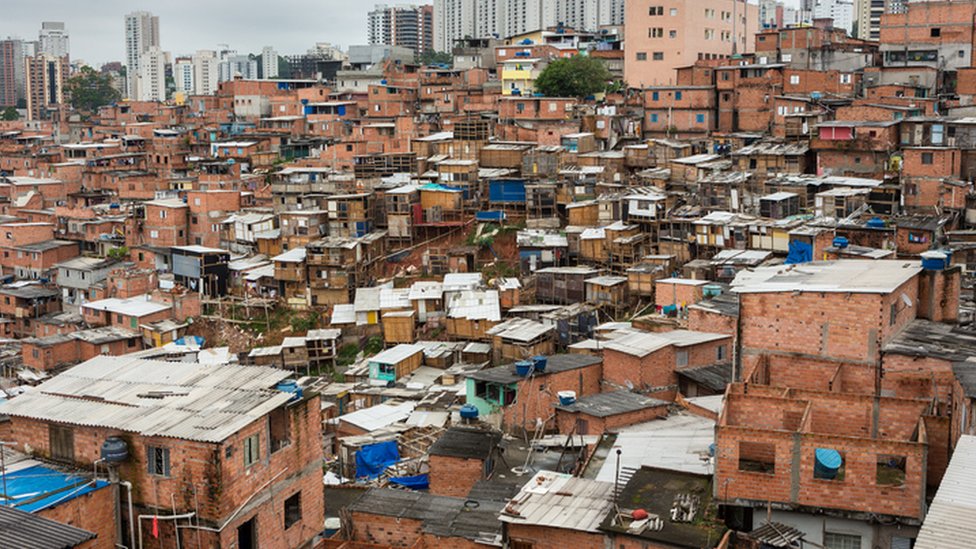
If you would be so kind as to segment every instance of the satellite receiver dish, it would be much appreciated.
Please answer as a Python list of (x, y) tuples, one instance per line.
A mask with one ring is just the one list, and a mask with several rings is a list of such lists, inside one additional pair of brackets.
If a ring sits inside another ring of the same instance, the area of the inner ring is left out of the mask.
[(629, 390), (634, 390), (634, 384), (629, 380), (625, 380), (625, 383)]

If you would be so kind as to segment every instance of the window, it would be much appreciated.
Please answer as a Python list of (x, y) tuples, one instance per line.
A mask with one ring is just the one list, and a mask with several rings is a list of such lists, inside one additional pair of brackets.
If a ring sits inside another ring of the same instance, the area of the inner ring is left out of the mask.
[(850, 84), (851, 82), (851, 74), (841, 74), (840, 77), (840, 83), (843, 84)]
[(858, 535), (833, 533), (831, 532), (824, 532), (824, 547), (828, 549), (861, 549), (861, 537)]
[(652, 93), (652, 101), (658, 101), (659, 99), (659, 92), (655, 91), (653, 92)]
[(933, 37), (940, 37), (941, 35), (941, 29), (938, 27), (934, 27), (930, 29), (930, 36)]
[(653, 124), (654, 123), (658, 122), (659, 118), (659, 115), (655, 113), (651, 113), (650, 116), (650, 120)]
[(653, 60), (659, 61), (664, 59), (664, 53), (662, 52), (654, 52), (653, 55)]
[(663, 6), (650, 6), (649, 9), (649, 15), (652, 16), (661, 16), (664, 14), (664, 10)]
[(889, 325), (893, 326), (897, 321), (897, 315), (898, 311), (897, 309), (897, 305), (893, 303), (890, 307), (890, 312)]
[(831, 448), (816, 448), (814, 451), (814, 464), (813, 477), (818, 480), (839, 481), (844, 481), (846, 458), (843, 453)]
[(167, 214), (166, 210), (160, 210), (159, 215), (161, 219), (166, 219), (167, 215)]
[(301, 520), (302, 516), (301, 503), (301, 493), (300, 491), (285, 500), (284, 505), (284, 527), (286, 530)]
[(703, 114), (696, 114), (696, 123), (701, 124), (705, 122), (705, 115)]
[(676, 353), (676, 366), (688, 366), (688, 350), (677, 350)]
[(744, 441), (740, 441), (738, 449), (738, 458), (739, 462), (738, 467), (740, 471), (773, 474), (775, 471), (775, 445), (770, 443), (763, 443)]
[(645, 52), (637, 52), (636, 55), (636, 60), (639, 61), (646, 61), (647, 59), (647, 53)]
[(73, 428), (53, 424), (49, 426), (49, 441), (51, 458), (56, 460), (69, 461), (74, 461)]
[(148, 473), (155, 476), (166, 477), (170, 477), (170, 450), (166, 448), (147, 446), (147, 465)]
[(677, 16), (678, 12), (678, 9), (676, 8), (670, 8), (669, 14), (673, 17), (673, 16)]
[(249, 467), (260, 461), (260, 450), (259, 435), (255, 434), (246, 438), (244, 441), (244, 461), (245, 467)]
[(728, 71), (722, 73), (722, 79), (723, 81), (727, 81), (730, 79), (730, 75)]
[(880, 486), (900, 486), (904, 485), (906, 474), (906, 459), (904, 456), (884, 455), (879, 455), (876, 464), (876, 484)]
[(704, 37), (706, 40), (710, 40), (714, 38), (714, 29), (711, 29), (708, 28), (704, 29)]
[(675, 100), (677, 101), (681, 101), (682, 99), (682, 92), (680, 91), (676, 91), (675, 94)]
[(798, 85), (800, 82), (800, 76), (798, 75), (791, 75), (790, 78), (790, 84), (793, 85)]
[(781, 61), (785, 63), (787, 63), (791, 62), (792, 58), (792, 54), (784, 53), (785, 54), (781, 54)]
[(669, 38), (673, 39), (677, 38), (677, 31), (675, 30), (670, 30), (669, 33)]
[(944, 131), (944, 126), (941, 124), (933, 124), (931, 127), (931, 141), (933, 145), (940, 145), (943, 143)]
[(658, 38), (663, 37), (664, 33), (664, 29), (659, 27), (657, 28), (648, 28), (648, 34), (649, 38)]
[(723, 345), (719, 345), (716, 349), (716, 357), (717, 361), (722, 361), (726, 360), (726, 347)]
[(924, 165), (929, 165), (933, 164), (933, 153), (931, 153), (925, 152), (927, 153), (922, 153), (921, 158), (921, 163)]

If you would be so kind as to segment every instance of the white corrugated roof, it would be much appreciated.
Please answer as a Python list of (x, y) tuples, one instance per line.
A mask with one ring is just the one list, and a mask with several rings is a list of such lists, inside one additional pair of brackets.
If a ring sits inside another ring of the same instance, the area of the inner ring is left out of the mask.
[(444, 276), (443, 283), (443, 291), (448, 292), (474, 289), (481, 285), (482, 276), (480, 272), (475, 273), (449, 273)]
[(501, 316), (498, 290), (469, 290), (451, 294), (447, 301), (446, 309), (450, 318), (465, 318), (469, 320), (501, 321)]
[(486, 334), (518, 342), (528, 342), (533, 340), (554, 330), (554, 326), (548, 326), (536, 321), (524, 318), (513, 318), (495, 326), (486, 332)]
[(0, 413), (12, 416), (123, 430), (149, 436), (161, 436), (208, 442), (221, 442), (288, 401), (293, 395), (273, 389), (276, 384), (289, 376), (289, 372), (275, 368), (233, 365), (206, 365), (198, 363), (153, 361), (126, 356), (99, 356), (72, 368), (30, 391), (0, 405)]
[(411, 286), (408, 296), (410, 300), (435, 299), (440, 299), (443, 295), (443, 285), (441, 282), (433, 281), (418, 281)]
[(409, 417), (416, 405), (413, 401), (390, 401), (340, 416), (340, 420), (360, 428), (368, 433), (401, 421)]
[(331, 325), (352, 324), (356, 322), (355, 306), (352, 304), (339, 304), (334, 306), (331, 318)]
[(291, 263), (300, 263), (305, 261), (306, 255), (306, 250), (303, 246), (298, 248), (295, 248), (272, 258), (273, 261)]
[(886, 293), (894, 291), (921, 271), (921, 265), (919, 261), (896, 260), (872, 260), (846, 259), (841, 261), (813, 262), (790, 266), (762, 267), (739, 271), (732, 283), (733, 291), (739, 293), (762, 293), (799, 291), (822, 292)]
[(414, 344), (398, 344), (397, 346), (379, 353), (369, 359), (369, 363), (391, 364), (397, 364), (406, 359), (418, 353), (423, 353), (425, 346)]
[(125, 299), (113, 298), (109, 298), (84, 304), (84, 308), (131, 316), (140, 317), (167, 310), (171, 307), (167, 304), (150, 301), (148, 294), (146, 294)]
[(955, 549), (965, 547), (976, 547), (976, 437), (969, 435), (962, 435), (959, 439), (945, 474), (916, 539), (915, 549)]
[(410, 288), (399, 289), (389, 288), (382, 288), (379, 295), (380, 310), (401, 309), (407, 309), (411, 308), (410, 295)]
[(547, 471), (540, 471), (522, 487), (520, 491), (509, 503), (499, 517), (502, 522), (540, 526), (597, 533), (598, 528), (611, 509), (614, 483), (575, 477), (570, 475)]
[[(710, 460), (705, 459), (709, 454), (709, 447), (714, 441), (715, 421), (683, 412), (669, 416), (664, 420), (656, 420), (620, 428), (614, 443), (614, 449), (620, 449), (620, 469), (630, 468), (637, 469), (645, 466), (705, 475), (712, 475), (712, 465)], [(611, 456), (605, 462), (596, 477), (597, 480), (614, 482), (617, 462), (616, 453), (611, 450)]]
[(605, 348), (639, 357), (643, 357), (655, 351), (671, 345), (681, 347), (714, 341), (731, 337), (724, 334), (709, 333), (683, 330), (676, 330), (668, 332), (635, 332), (628, 330), (622, 330), (622, 336), (607, 342)]

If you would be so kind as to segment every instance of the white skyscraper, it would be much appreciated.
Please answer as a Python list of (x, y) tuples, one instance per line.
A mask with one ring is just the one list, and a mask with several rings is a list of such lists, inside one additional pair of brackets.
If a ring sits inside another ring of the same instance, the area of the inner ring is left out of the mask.
[(194, 66), (190, 58), (177, 58), (173, 65), (173, 75), (176, 91), (188, 95), (195, 93), (194, 74)]
[(813, 19), (828, 18), (833, 19), (833, 27), (838, 28), (845, 29), (849, 35), (852, 33), (855, 15), (854, 0), (816, 0), (813, 9)]
[(219, 70), (219, 61), (216, 52), (211, 50), (199, 50), (192, 56), (192, 62), (194, 73), (195, 95), (213, 95), (218, 90)]
[(560, 23), (577, 30), (596, 31), (601, 25), (619, 25), (624, 23), (624, 0), (434, 0), (434, 48), (438, 51), (451, 51), (454, 41), (467, 37), (478, 38), (489, 38), (496, 35), (501, 38), (555, 26)]
[(138, 100), (145, 101), (164, 101), (166, 97), (165, 72), (167, 54), (157, 46), (152, 46), (141, 54), (139, 62), (139, 72), (136, 86), (139, 91)]
[(142, 54), (151, 48), (160, 46), (159, 33), (159, 22), (158, 17), (144, 11), (130, 13), (125, 16), (125, 28), (126, 52), (125, 63), (127, 78), (126, 95), (130, 98), (137, 98), (142, 96), (138, 88), (140, 72), (140, 62)]
[(273, 79), (278, 77), (278, 52), (270, 46), (263, 47), (261, 58), (262, 60), (262, 77), (265, 79)]
[(239, 77), (248, 80), (253, 80), (258, 79), (258, 64), (256, 60), (252, 59), (247, 55), (242, 55), (238, 54), (234, 51), (224, 51), (219, 66), (219, 82), (229, 81)]
[(42, 26), (39, 35), (39, 52), (59, 57), (65, 57), (69, 56), (69, 36), (67, 31), (63, 22), (42, 22)]

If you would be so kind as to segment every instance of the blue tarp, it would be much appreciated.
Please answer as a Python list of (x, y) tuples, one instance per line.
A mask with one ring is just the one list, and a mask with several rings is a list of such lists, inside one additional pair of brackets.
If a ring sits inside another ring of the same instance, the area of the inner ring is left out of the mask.
[(388, 441), (364, 446), (357, 451), (356, 456), (356, 474), (357, 478), (367, 477), (374, 478), (378, 476), (390, 465), (397, 463), (399, 460), (399, 455), (396, 441)]
[(785, 264), (795, 264), (809, 262), (813, 261), (813, 248), (811, 244), (796, 240), (791, 240), (789, 244), (789, 249)]
[(391, 483), (415, 490), (427, 490), (429, 487), (429, 475), (424, 474), (422, 475), (399, 477), (392, 477), (389, 479)]
[(505, 212), (501, 211), (481, 211), (476, 213), (476, 220), (481, 221), (495, 221), (499, 222), (504, 221), (506, 217)]
[(496, 180), (489, 182), (489, 202), (518, 203), (526, 203), (526, 197), (525, 182), (522, 180)]
[(108, 486), (108, 482), (61, 472), (42, 465), (36, 465), (8, 473), (5, 478), (6, 498), (4, 505), (12, 506), (28, 513), (42, 510), (56, 503), (68, 501)]

